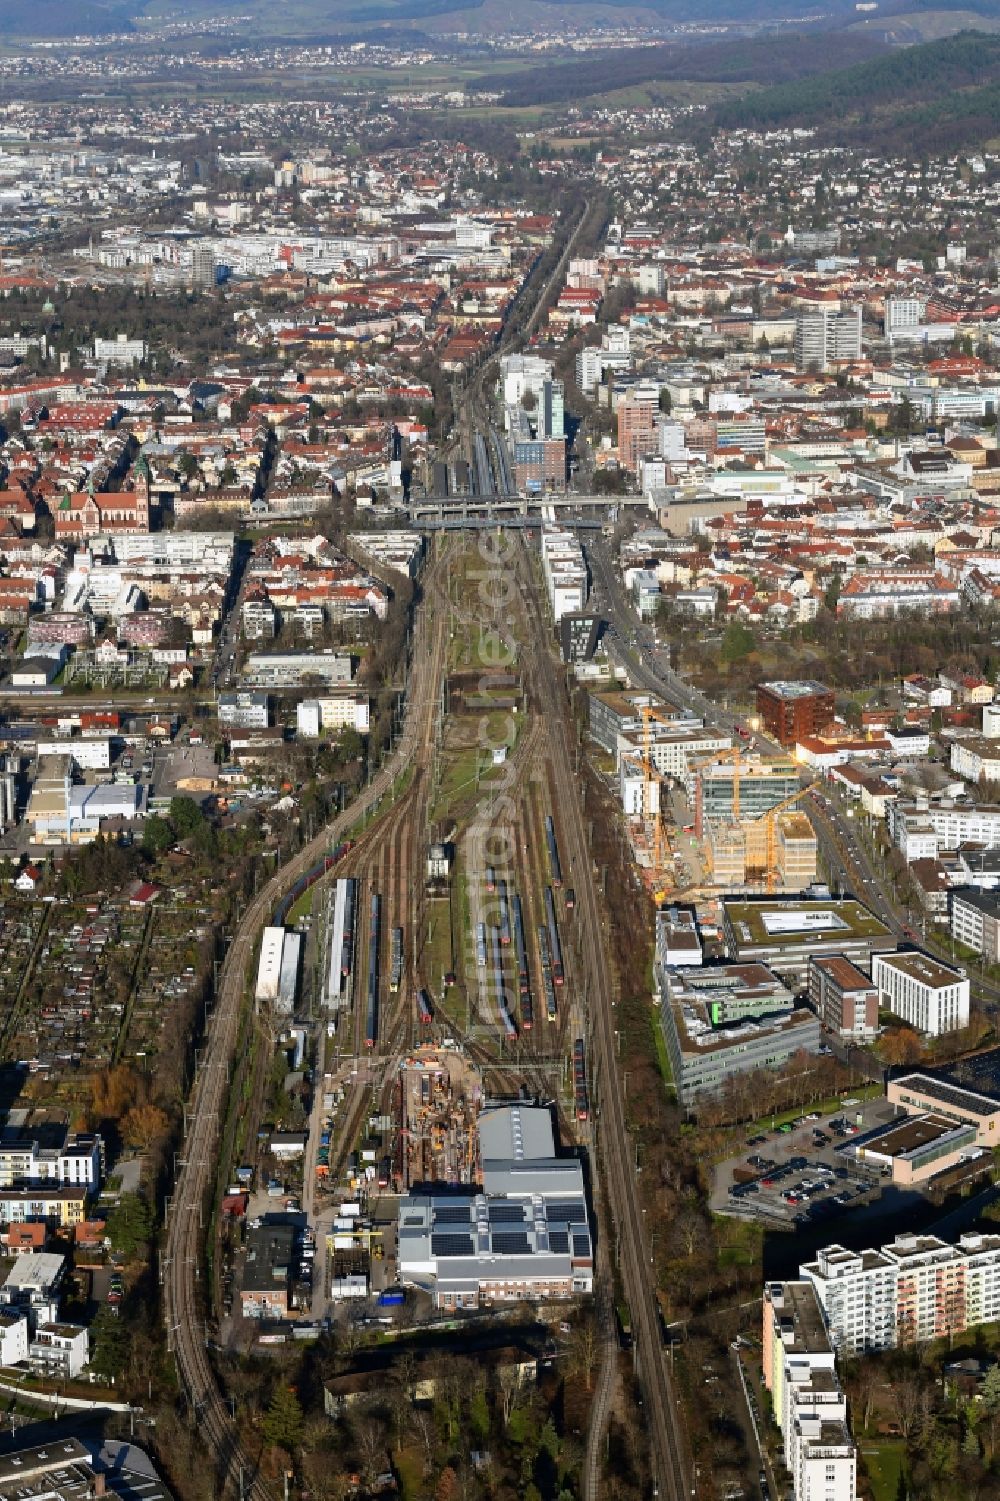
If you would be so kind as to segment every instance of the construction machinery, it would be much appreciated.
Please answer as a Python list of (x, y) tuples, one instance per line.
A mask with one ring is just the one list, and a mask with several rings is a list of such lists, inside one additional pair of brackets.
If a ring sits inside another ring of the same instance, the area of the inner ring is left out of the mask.
[(766, 836), (766, 863), (764, 873), (764, 881), (768, 892), (773, 892), (776, 888), (778, 876), (777, 859), (777, 822), (780, 815), (820, 786), (820, 780), (815, 780), (780, 801), (751, 822), (764, 825)]

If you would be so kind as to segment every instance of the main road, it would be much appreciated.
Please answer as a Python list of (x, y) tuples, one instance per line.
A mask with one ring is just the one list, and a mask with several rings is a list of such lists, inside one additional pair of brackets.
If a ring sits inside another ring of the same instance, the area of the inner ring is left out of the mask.
[(238, 1485), (241, 1497), (270, 1501), (270, 1490), (256, 1472), (256, 1457), (245, 1453), (208, 1357), (204, 1318), (198, 1295), (203, 1217), (216, 1181), (217, 1154), (245, 996), (260, 933), (277, 904), (297, 879), (389, 792), (393, 783), (432, 739), (447, 654), (447, 612), (430, 599), (429, 583), (446, 562), (445, 550), (425, 579), (425, 600), (416, 612), (406, 710), (402, 734), (391, 756), (347, 810), (325, 828), (276, 873), (250, 905), (234, 933), (220, 977), (216, 1006), (209, 1024), (203, 1058), (188, 1107), (188, 1127), (167, 1222), (167, 1240), (161, 1268), (168, 1343), (174, 1354), (179, 1379), (193, 1415), (216, 1462), (216, 1493), (221, 1496), (229, 1485)]

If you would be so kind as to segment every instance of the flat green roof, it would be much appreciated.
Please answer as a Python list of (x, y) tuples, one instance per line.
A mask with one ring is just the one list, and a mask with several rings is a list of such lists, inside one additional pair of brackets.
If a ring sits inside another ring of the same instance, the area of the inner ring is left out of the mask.
[[(723, 904), (725, 915), (737, 930), (742, 942), (771, 947), (795, 947), (807, 942), (826, 944), (863, 939), (891, 938), (889, 928), (862, 904), (854, 899), (832, 899), (806, 902), (723, 900)], [(829, 912), (840, 921), (828, 927), (819, 927), (807, 920), (823, 912)], [(770, 913), (781, 920), (782, 931), (769, 931), (764, 920)], [(744, 938), (738, 932), (739, 925), (745, 926), (750, 936)], [(795, 926), (796, 912), (802, 913), (802, 927)]]

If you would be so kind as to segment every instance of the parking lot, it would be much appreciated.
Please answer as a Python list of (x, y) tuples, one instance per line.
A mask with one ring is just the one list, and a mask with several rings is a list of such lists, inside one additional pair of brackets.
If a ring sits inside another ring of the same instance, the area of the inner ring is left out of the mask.
[(837, 1110), (824, 1116), (809, 1112), (795, 1123), (761, 1131), (749, 1137), (744, 1153), (717, 1166), (711, 1203), (714, 1212), (760, 1219), (774, 1226), (792, 1227), (832, 1217), (867, 1203), (882, 1193), (882, 1179), (872, 1169), (855, 1163), (849, 1150), (852, 1139), (893, 1118), (892, 1108), (882, 1098), (868, 1103), (844, 1099)]

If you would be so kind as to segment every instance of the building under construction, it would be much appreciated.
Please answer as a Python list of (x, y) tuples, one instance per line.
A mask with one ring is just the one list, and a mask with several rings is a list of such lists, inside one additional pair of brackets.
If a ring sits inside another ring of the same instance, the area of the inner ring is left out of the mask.
[(736, 888), (751, 885), (773, 885), (789, 891), (801, 891), (817, 880), (817, 840), (808, 819), (800, 812), (790, 810), (738, 822), (731, 819), (708, 823), (704, 844), (711, 863), (712, 884), (721, 888)]
[(414, 1184), (472, 1182), (477, 1177), (477, 1123), (483, 1100), (481, 1076), (475, 1066), (456, 1051), (429, 1047), (416, 1049), (401, 1065), (399, 1077), (399, 1101), (400, 1183), (404, 1192)]
[[(728, 744), (728, 737), (690, 721), (680, 728), (673, 716), (657, 705), (641, 703), (634, 706), (642, 728), (617, 733), (616, 744), (620, 796), (636, 861), (660, 900), (680, 891), (754, 888), (800, 892), (817, 880), (817, 841), (807, 817), (797, 805), (810, 788), (803, 787), (800, 768), (786, 755), (766, 757), (749, 748)], [(684, 868), (683, 850), (675, 861), (675, 830), (670, 805), (682, 791), (694, 816), (684, 832), (697, 836), (707, 870), (704, 879)]]

